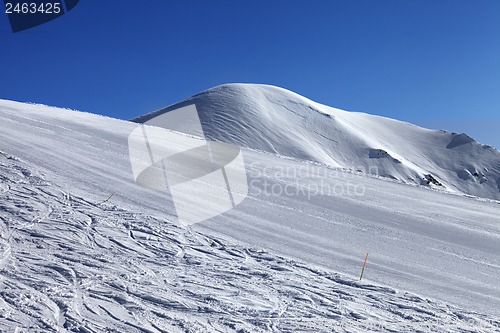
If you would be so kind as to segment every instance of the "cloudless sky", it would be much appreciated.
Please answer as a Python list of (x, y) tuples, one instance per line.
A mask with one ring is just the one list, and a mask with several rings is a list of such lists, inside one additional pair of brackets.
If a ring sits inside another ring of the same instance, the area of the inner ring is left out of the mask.
[(467, 133), (479, 141), (500, 148), (500, 0), (364, 0), (322, 1), (254, 0), (250, 1), (82, 0), (73, 10), (52, 22), (15, 34), (11, 32), (6, 15), (0, 12), (0, 98), (41, 103), (70, 108), (126, 119), (169, 105), (218, 84), (234, 82), (264, 83), (284, 87), (321, 103), (348, 110), (366, 112), (411, 122), (426, 127)]

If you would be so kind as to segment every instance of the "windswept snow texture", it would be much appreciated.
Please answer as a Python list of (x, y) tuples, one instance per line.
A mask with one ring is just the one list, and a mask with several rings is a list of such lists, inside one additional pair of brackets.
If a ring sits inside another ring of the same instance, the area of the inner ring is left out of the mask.
[[(426, 175), (431, 175), (440, 183), (443, 190), (500, 200), (500, 193), (497, 183), (500, 173), (500, 152), (492, 147), (480, 144), (465, 134), (457, 134), (441, 130), (429, 130), (407, 123), (387, 118), (356, 112), (349, 112), (319, 104), (290, 91), (273, 86), (249, 84), (227, 84), (210, 89), (181, 102), (132, 120), (138, 122), (144, 122), (171, 110), (190, 104), (196, 104), (206, 136), (213, 140), (234, 143), (251, 148), (354, 170), (361, 169), (410, 184), (427, 184)], [(374, 151), (385, 151), (383, 158), (373, 158)], [(464, 179), (462, 175), (468, 172), (478, 175)]]
[[(128, 154), (127, 137), (137, 124), (69, 110), (0, 100), (0, 332), (399, 332), (500, 332), (500, 244), (499, 202), (449, 194), (419, 186), (413, 186), (343, 171), (326, 166), (243, 149), (251, 190), (249, 197), (228, 213), (185, 229), (177, 225), (174, 207), (167, 192), (145, 190), (134, 184)], [(383, 151), (372, 151), (378, 161), (401, 157)], [(358, 281), (365, 252), (370, 254), (363, 281)], [(285, 194), (265, 192), (279, 187), (288, 189)]]

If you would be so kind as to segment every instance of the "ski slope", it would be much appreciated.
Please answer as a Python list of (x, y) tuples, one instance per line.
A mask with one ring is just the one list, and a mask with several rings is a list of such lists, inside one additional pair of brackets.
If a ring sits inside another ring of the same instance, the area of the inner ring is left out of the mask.
[(452, 133), (444, 130), (429, 130), (407, 123), (387, 118), (356, 112), (349, 112), (319, 104), (295, 93), (278, 87), (254, 84), (227, 84), (212, 88), (171, 106), (134, 119), (138, 122), (144, 122), (156, 117), (155, 121), (161, 125), (161, 115), (171, 110), (194, 103), (197, 107), (206, 136), (211, 140), (236, 143), (242, 146), (353, 170), (360, 169), (370, 173), (411, 184), (427, 185), (430, 179), (438, 180), (429, 184), (454, 193), (460, 193), (500, 200), (500, 152), (493, 147), (480, 144), (465, 134)]
[[(133, 182), (126, 138), (138, 124), (70, 110), (0, 100), (0, 330), (8, 332), (332, 332), (500, 332), (500, 205), (498, 201), (448, 193), (438, 188), (405, 184), (332, 167), (333, 161), (308, 162), (298, 159), (299, 155), (285, 158), (253, 149), (243, 149), (250, 189), (248, 198), (231, 211), (189, 228), (177, 226), (174, 208), (166, 192), (142, 189)], [(366, 251), (370, 254), (363, 281), (358, 280)], [(273, 141), (274, 151), (284, 154), (279, 148)]]

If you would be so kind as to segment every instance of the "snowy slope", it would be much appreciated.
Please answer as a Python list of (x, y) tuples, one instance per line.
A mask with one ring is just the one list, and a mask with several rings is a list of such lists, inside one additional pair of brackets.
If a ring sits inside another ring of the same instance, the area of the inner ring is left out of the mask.
[[(81, 112), (1, 100), (0, 109), (0, 331), (11, 332), (332, 332), (500, 332), (500, 257), (500, 205), (496, 202), (460, 196), (341, 171), (324, 166), (244, 149), (251, 191), (243, 203), (227, 213), (187, 229), (178, 226), (173, 205), (167, 193), (143, 189), (134, 183), (128, 154), (127, 137), (137, 124)], [(296, 189), (294, 193), (267, 193), (264, 181)], [(365, 252), (371, 253), (363, 281), (358, 281)], [(320, 188), (342, 188), (341, 192), (316, 191)], [(304, 170), (299, 176), (282, 170)]]
[(213, 140), (236, 143), (243, 146), (301, 159), (314, 161), (330, 165), (354, 170), (358, 169), (411, 184), (426, 184), (432, 179), (430, 186), (437, 186), (449, 191), (500, 200), (500, 152), (492, 147), (480, 144), (465, 134), (458, 134), (440, 130), (429, 130), (404, 122), (357, 112), (348, 112), (319, 104), (290, 91), (273, 86), (249, 84), (228, 84), (215, 87), (161, 110), (136, 118), (135, 122), (144, 122), (171, 110), (193, 103), (197, 106), (206, 136)]

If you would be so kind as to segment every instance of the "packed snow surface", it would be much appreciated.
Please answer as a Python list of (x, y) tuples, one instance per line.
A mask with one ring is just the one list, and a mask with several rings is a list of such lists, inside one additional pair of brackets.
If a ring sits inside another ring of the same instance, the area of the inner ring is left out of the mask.
[[(231, 211), (188, 228), (179, 227), (168, 191), (145, 190), (134, 183), (128, 154), (127, 137), (138, 124), (70, 110), (0, 100), (0, 331), (11, 332), (470, 332), (500, 332), (500, 203), (460, 194), (465, 192), (495, 199), (494, 187), (482, 187), (474, 173), (479, 172), (494, 184), (498, 152), (474, 142), (468, 136), (427, 130), (391, 120), (327, 108), (277, 88), (254, 86), (222, 86), (192, 98), (207, 106), (229, 91), (241, 104), (224, 118), (221, 113), (212, 113), (222, 132), (212, 131), (207, 119), (210, 108), (199, 107), (205, 132), (214, 139), (238, 142), (253, 149), (243, 149), (250, 190), (248, 198)], [(390, 181), (351, 170), (351, 165), (369, 166), (372, 161), (398, 179)], [(425, 186), (402, 184), (402, 177), (430, 175), (456, 194), (449, 194), (437, 185)], [(269, 114), (258, 115), (258, 109), (247, 103), (269, 103)], [(452, 174), (468, 162), (473, 166), (456, 179)], [(358, 279), (366, 252), (370, 254), (362, 282)], [(286, 158), (255, 149), (279, 153), (294, 158)], [(325, 144), (336, 140), (339, 148)], [(245, 126), (238, 123), (239, 117), (246, 120)], [(364, 157), (351, 161), (360, 152)]]

